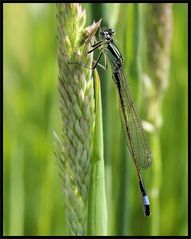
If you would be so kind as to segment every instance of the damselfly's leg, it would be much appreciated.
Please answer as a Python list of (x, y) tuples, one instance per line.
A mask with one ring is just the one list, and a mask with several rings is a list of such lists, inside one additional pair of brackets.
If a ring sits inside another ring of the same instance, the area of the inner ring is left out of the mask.
[(102, 41), (99, 42), (91, 46), (94, 47), (89, 51), (86, 53), (91, 53), (92, 52), (96, 49), (100, 47), (102, 45)]
[(92, 48), (96, 47), (96, 46), (101, 44), (102, 42), (103, 41), (98, 41), (100, 42), (96, 42), (96, 43), (92, 45), (90, 42)]
[[(96, 67), (99, 63), (99, 61), (103, 53), (104, 52), (100, 52), (100, 53), (92, 68), (93, 69), (97, 68)], [(100, 65), (101, 65), (101, 64), (100, 63)]]
[(96, 61), (94, 60), (93, 59), (94, 64), (93, 64), (92, 68), (88, 67), (87, 65), (78, 63), (76, 62), (77, 63), (73, 62), (69, 62), (69, 64), (77, 64), (83, 66), (81, 67), (85, 67), (91, 70), (94, 70), (97, 66), (98, 65), (103, 69), (105, 70), (106, 68), (106, 60), (105, 62), (105, 66), (103, 66), (103, 65), (99, 63), (101, 56), (102, 58), (103, 52), (100, 52), (100, 53)]
[[(103, 53), (103, 51), (101, 51), (96, 61), (95, 60), (92, 68), (91, 68), (84, 64), (77, 63), (73, 62), (69, 62), (69, 64), (78, 64), (91, 70), (94, 70), (98, 64), (101, 68), (106, 69), (106, 59), (104, 56), (105, 62), (105, 66), (101, 65), (99, 62), (100, 59)], [(89, 51), (87, 52), (88, 54), (92, 52), (98, 48), (102, 45), (102, 41), (98, 42), (93, 45), (90, 46), (94, 47)]]

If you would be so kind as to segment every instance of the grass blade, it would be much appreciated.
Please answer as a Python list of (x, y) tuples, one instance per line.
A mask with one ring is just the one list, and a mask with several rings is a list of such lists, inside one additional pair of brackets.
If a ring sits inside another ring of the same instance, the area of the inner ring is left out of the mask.
[(97, 71), (95, 71), (95, 84), (96, 106), (95, 126), (94, 137), (94, 142), (92, 158), (91, 167), (91, 171), (90, 190), (89, 195), (88, 218), (88, 235), (107, 235), (107, 207), (106, 203), (105, 182), (104, 162), (103, 155), (103, 140), (102, 117), (102, 109), (101, 98), (100, 83), (99, 77)]

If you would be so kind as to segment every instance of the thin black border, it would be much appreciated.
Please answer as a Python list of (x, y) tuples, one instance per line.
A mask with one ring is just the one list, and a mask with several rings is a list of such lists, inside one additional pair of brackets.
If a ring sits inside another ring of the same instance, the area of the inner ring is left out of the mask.
[[(174, 0), (164, 1), (160, 0), (150, 1), (142, 0), (134, 1), (136, 0), (132, 1), (134, 0), (126, 1), (115, 1), (109, 0), (105, 1), (99, 0), (90, 1), (86, 0), (81, 0), (83, 1), (59, 1), (59, 3), (188, 3), (188, 5), (190, 1), (188, 0)], [(54, 4), (57, 2), (55, 1), (56, 2), (49, 1), (51, 2), (43, 1), (30, 1), (32, 2), (25, 1), (19, 0), (21, 1), (12, 1), (8, 0), (6, 1), (2, 1), (2, 3), (33, 3), (47, 3), (51, 4), (50, 3)]]
[(191, 12), (190, 14), (191, 7), (191, 3), (189, 0), (188, 5), (188, 233), (189, 237), (191, 237), (191, 223), (190, 219), (191, 207), (190, 199), (191, 201), (191, 190), (189, 190), (190, 189), (191, 181), (191, 175), (189, 174), (191, 166), (190, 159), (189, 161), (190, 156), (190, 152), (191, 148), (189, 137), (190, 137), (190, 126), (189, 122), (190, 105), (189, 106), (190, 99), (189, 95), (190, 83), (190, 62), (191, 64), (190, 57), (191, 57), (190, 50), (191, 32), (190, 28), (191, 26)]
[[(171, 1), (173, 0), (165, 1), (146, 1), (142, 0), (134, 1), (119, 1), (115, 2), (111, 0), (103, 2), (104, 1), (98, 0), (96, 1), (59, 1), (59, 3), (115, 3), (180, 3), (180, 4), (184, 3), (188, 4), (188, 235), (186, 236), (107, 236), (105, 237), (118, 238), (126, 237), (129, 238), (184, 238), (191, 238), (191, 227), (189, 226), (191, 222), (190, 219), (191, 206), (190, 202), (191, 196), (191, 192), (190, 188), (191, 182), (191, 177), (189, 173), (190, 165), (191, 167), (189, 158), (190, 154), (190, 149), (191, 147), (189, 139), (191, 128), (190, 129), (189, 118), (190, 107), (189, 103), (190, 75), (190, 43), (191, 37), (190, 24), (191, 18), (190, 13), (191, 7), (191, 3), (189, 0), (175, 1), (177, 0)], [(1, 128), (1, 138), (2, 142), (1, 146), (2, 158), (0, 166), (1, 164), (1, 221), (0, 226), (1, 238), (39, 238), (60, 238), (71, 237), (69, 236), (14, 236), (3, 236), (3, 115), (2, 113), (1, 121), (2, 119)], [(29, 2), (20, 0), (21, 1), (4, 1), (0, 2), (0, 7), (1, 27), (1, 31), (0, 29), (1, 36), (0, 40), (1, 50), (1, 55), (2, 63), (0, 67), (2, 80), (1, 81), (1, 106), (2, 110), (1, 111), (3, 114), (3, 4), (16, 3), (51, 3), (55, 4), (57, 2), (37, 1), (33, 1)], [(178, 204), (177, 206), (177, 211), (178, 209)], [(75, 237), (79, 237), (81, 236), (77, 236)], [(86, 237), (88, 236), (84, 236), (82, 237)], [(96, 236), (94, 237), (98, 237), (100, 236)]]
[(0, 221), (1, 219), (0, 228), (0, 229), (3, 234), (3, 4), (0, 4), (0, 11), (1, 25), (0, 29), (1, 38), (0, 36), (1, 56), (1, 62), (0, 66), (1, 78), (1, 97), (0, 96), (1, 104), (1, 109), (2, 114), (1, 121), (1, 146), (2, 148), (0, 149), (2, 153), (2, 157), (0, 165), (1, 169), (1, 202), (1, 208), (0, 210), (1, 214)]

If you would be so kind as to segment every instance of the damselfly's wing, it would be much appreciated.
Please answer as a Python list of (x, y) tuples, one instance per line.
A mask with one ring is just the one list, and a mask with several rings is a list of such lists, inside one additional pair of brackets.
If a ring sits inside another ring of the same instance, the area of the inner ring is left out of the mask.
[(151, 152), (149, 149), (143, 128), (141, 120), (136, 109), (129, 90), (128, 87), (122, 66), (114, 77), (118, 77), (117, 81), (118, 81), (117, 85), (119, 93), (121, 106), (120, 113), (123, 128), (129, 149), (135, 163), (139, 168), (146, 169), (150, 166), (152, 158)]

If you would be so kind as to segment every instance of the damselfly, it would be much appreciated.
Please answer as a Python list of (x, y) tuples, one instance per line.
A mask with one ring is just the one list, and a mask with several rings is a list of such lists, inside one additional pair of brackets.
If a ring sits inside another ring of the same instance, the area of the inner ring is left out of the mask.
[(120, 112), (121, 120), (127, 143), (130, 152), (134, 162), (138, 177), (139, 185), (141, 193), (144, 210), (144, 214), (149, 217), (150, 213), (150, 204), (149, 199), (144, 186), (140, 170), (148, 168), (150, 165), (152, 156), (147, 143), (142, 124), (142, 122), (135, 107), (134, 101), (132, 99), (127, 83), (124, 71), (124, 64), (122, 55), (117, 47), (114, 42), (113, 37), (115, 32), (112, 29), (102, 28), (99, 33), (100, 41), (93, 45), (91, 50), (87, 52), (90, 53), (98, 48), (100, 49), (100, 53), (97, 60), (94, 65), (93, 69), (96, 67), (100, 59), (103, 54), (107, 56), (111, 65), (113, 78), (118, 90), (120, 102)]

